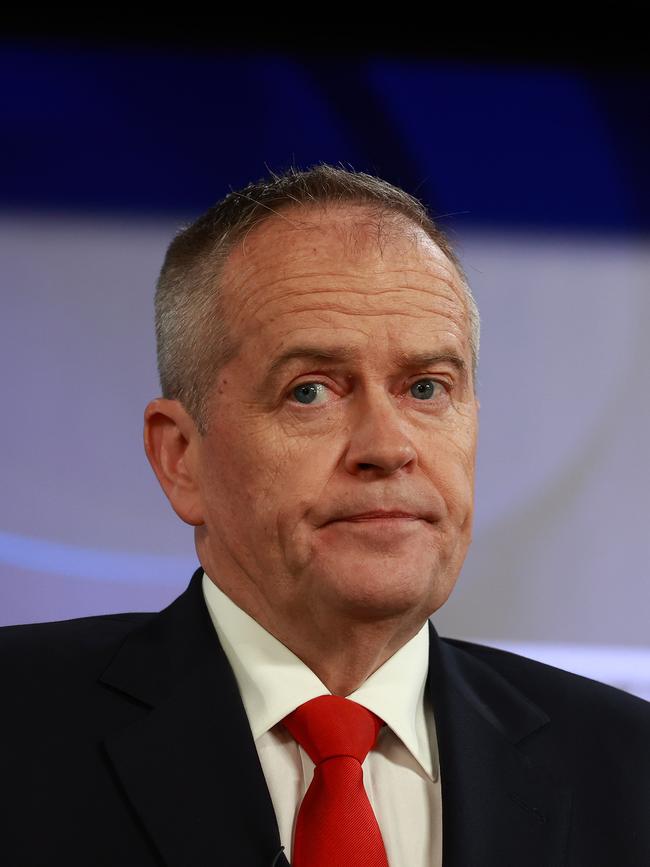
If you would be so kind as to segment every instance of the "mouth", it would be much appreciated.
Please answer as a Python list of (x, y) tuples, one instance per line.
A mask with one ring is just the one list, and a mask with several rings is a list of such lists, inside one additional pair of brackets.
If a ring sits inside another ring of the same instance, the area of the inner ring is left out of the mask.
[(339, 521), (356, 522), (373, 521), (393, 521), (397, 520), (404, 521), (414, 521), (421, 520), (419, 516), (399, 512), (391, 513), (369, 513), (349, 516), (336, 520)]
[(327, 532), (328, 528), (337, 535), (368, 539), (374, 539), (374, 545), (392, 544), (399, 539), (405, 540), (422, 532), (423, 528), (431, 526), (424, 520), (414, 515), (395, 514), (386, 513), (379, 515), (355, 515), (342, 518), (329, 522), (323, 529)]

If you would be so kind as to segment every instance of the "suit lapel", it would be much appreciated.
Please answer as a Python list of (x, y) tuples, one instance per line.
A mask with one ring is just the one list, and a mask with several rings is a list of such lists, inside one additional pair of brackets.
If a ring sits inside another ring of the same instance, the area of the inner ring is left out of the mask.
[[(204, 605), (199, 569), (184, 594), (130, 635), (100, 679), (117, 700), (141, 706), (141, 716), (105, 739), (105, 747), (123, 790), (157, 850), (169, 867), (213, 867), (214, 863), (236, 864), (240, 867), (289, 867), (281, 846), (274, 811), (236, 682)], [(568, 828), (570, 794), (525, 753), (528, 737), (543, 738), (549, 717), (491, 668), (467, 652), (440, 639), (430, 623), (430, 659), (427, 689), (434, 711), (441, 770), (444, 867), (516, 867), (560, 867)]]
[[(184, 594), (139, 630), (131, 634), (101, 678), (102, 683), (143, 704), (143, 715), (135, 722), (109, 736), (104, 745), (129, 801), (167, 865), (171, 867), (212, 867), (216, 864), (236, 864), (245, 867), (271, 867), (281, 846), (273, 807), (235, 680), (208, 615), (201, 589), (201, 570), (197, 571)], [(287, 859), (280, 854), (274, 867), (287, 867)]]
[(430, 623), (430, 662), (427, 688), (434, 711), (441, 769), (444, 867), (465, 867), (476, 864), (486, 867), (520, 867), (558, 867), (562, 864), (568, 829), (570, 794), (564, 786), (549, 778), (545, 770), (526, 755), (526, 738), (531, 737), (544, 739), (549, 720), (546, 714), (491, 668), (465, 651), (440, 640)]

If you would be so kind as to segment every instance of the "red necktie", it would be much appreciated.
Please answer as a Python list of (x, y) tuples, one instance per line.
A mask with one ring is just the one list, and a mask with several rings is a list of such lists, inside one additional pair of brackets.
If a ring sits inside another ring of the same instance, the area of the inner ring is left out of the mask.
[(388, 867), (387, 857), (378, 824), (364, 788), (362, 764), (375, 743), (383, 721), (370, 711), (353, 701), (332, 694), (309, 700), (281, 721), (315, 764), (314, 776), (300, 807), (295, 830), (292, 867)]

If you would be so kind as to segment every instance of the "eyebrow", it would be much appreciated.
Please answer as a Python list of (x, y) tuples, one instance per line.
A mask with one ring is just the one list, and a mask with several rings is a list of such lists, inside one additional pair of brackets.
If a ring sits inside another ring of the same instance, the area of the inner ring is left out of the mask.
[[(260, 387), (262, 390), (274, 382), (282, 370), (293, 361), (309, 359), (320, 362), (326, 362), (340, 364), (356, 359), (361, 354), (358, 348), (350, 346), (339, 346), (330, 348), (307, 345), (300, 345), (288, 349), (272, 361)], [(437, 364), (442, 362), (451, 364), (460, 374), (465, 374), (467, 369), (466, 363), (462, 357), (452, 351), (443, 351), (439, 352), (427, 351), (413, 353), (401, 351), (395, 354), (395, 364), (401, 369), (415, 368)]]

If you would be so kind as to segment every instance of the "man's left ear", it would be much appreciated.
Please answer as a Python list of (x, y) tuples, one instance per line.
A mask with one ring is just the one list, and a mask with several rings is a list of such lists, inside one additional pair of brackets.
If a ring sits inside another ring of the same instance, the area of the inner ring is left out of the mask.
[(202, 502), (198, 480), (198, 446), (200, 435), (193, 420), (179, 401), (160, 398), (152, 401), (147, 405), (144, 415), (144, 442), (145, 452), (163, 490), (176, 514), (185, 522), (193, 526), (204, 524)]

